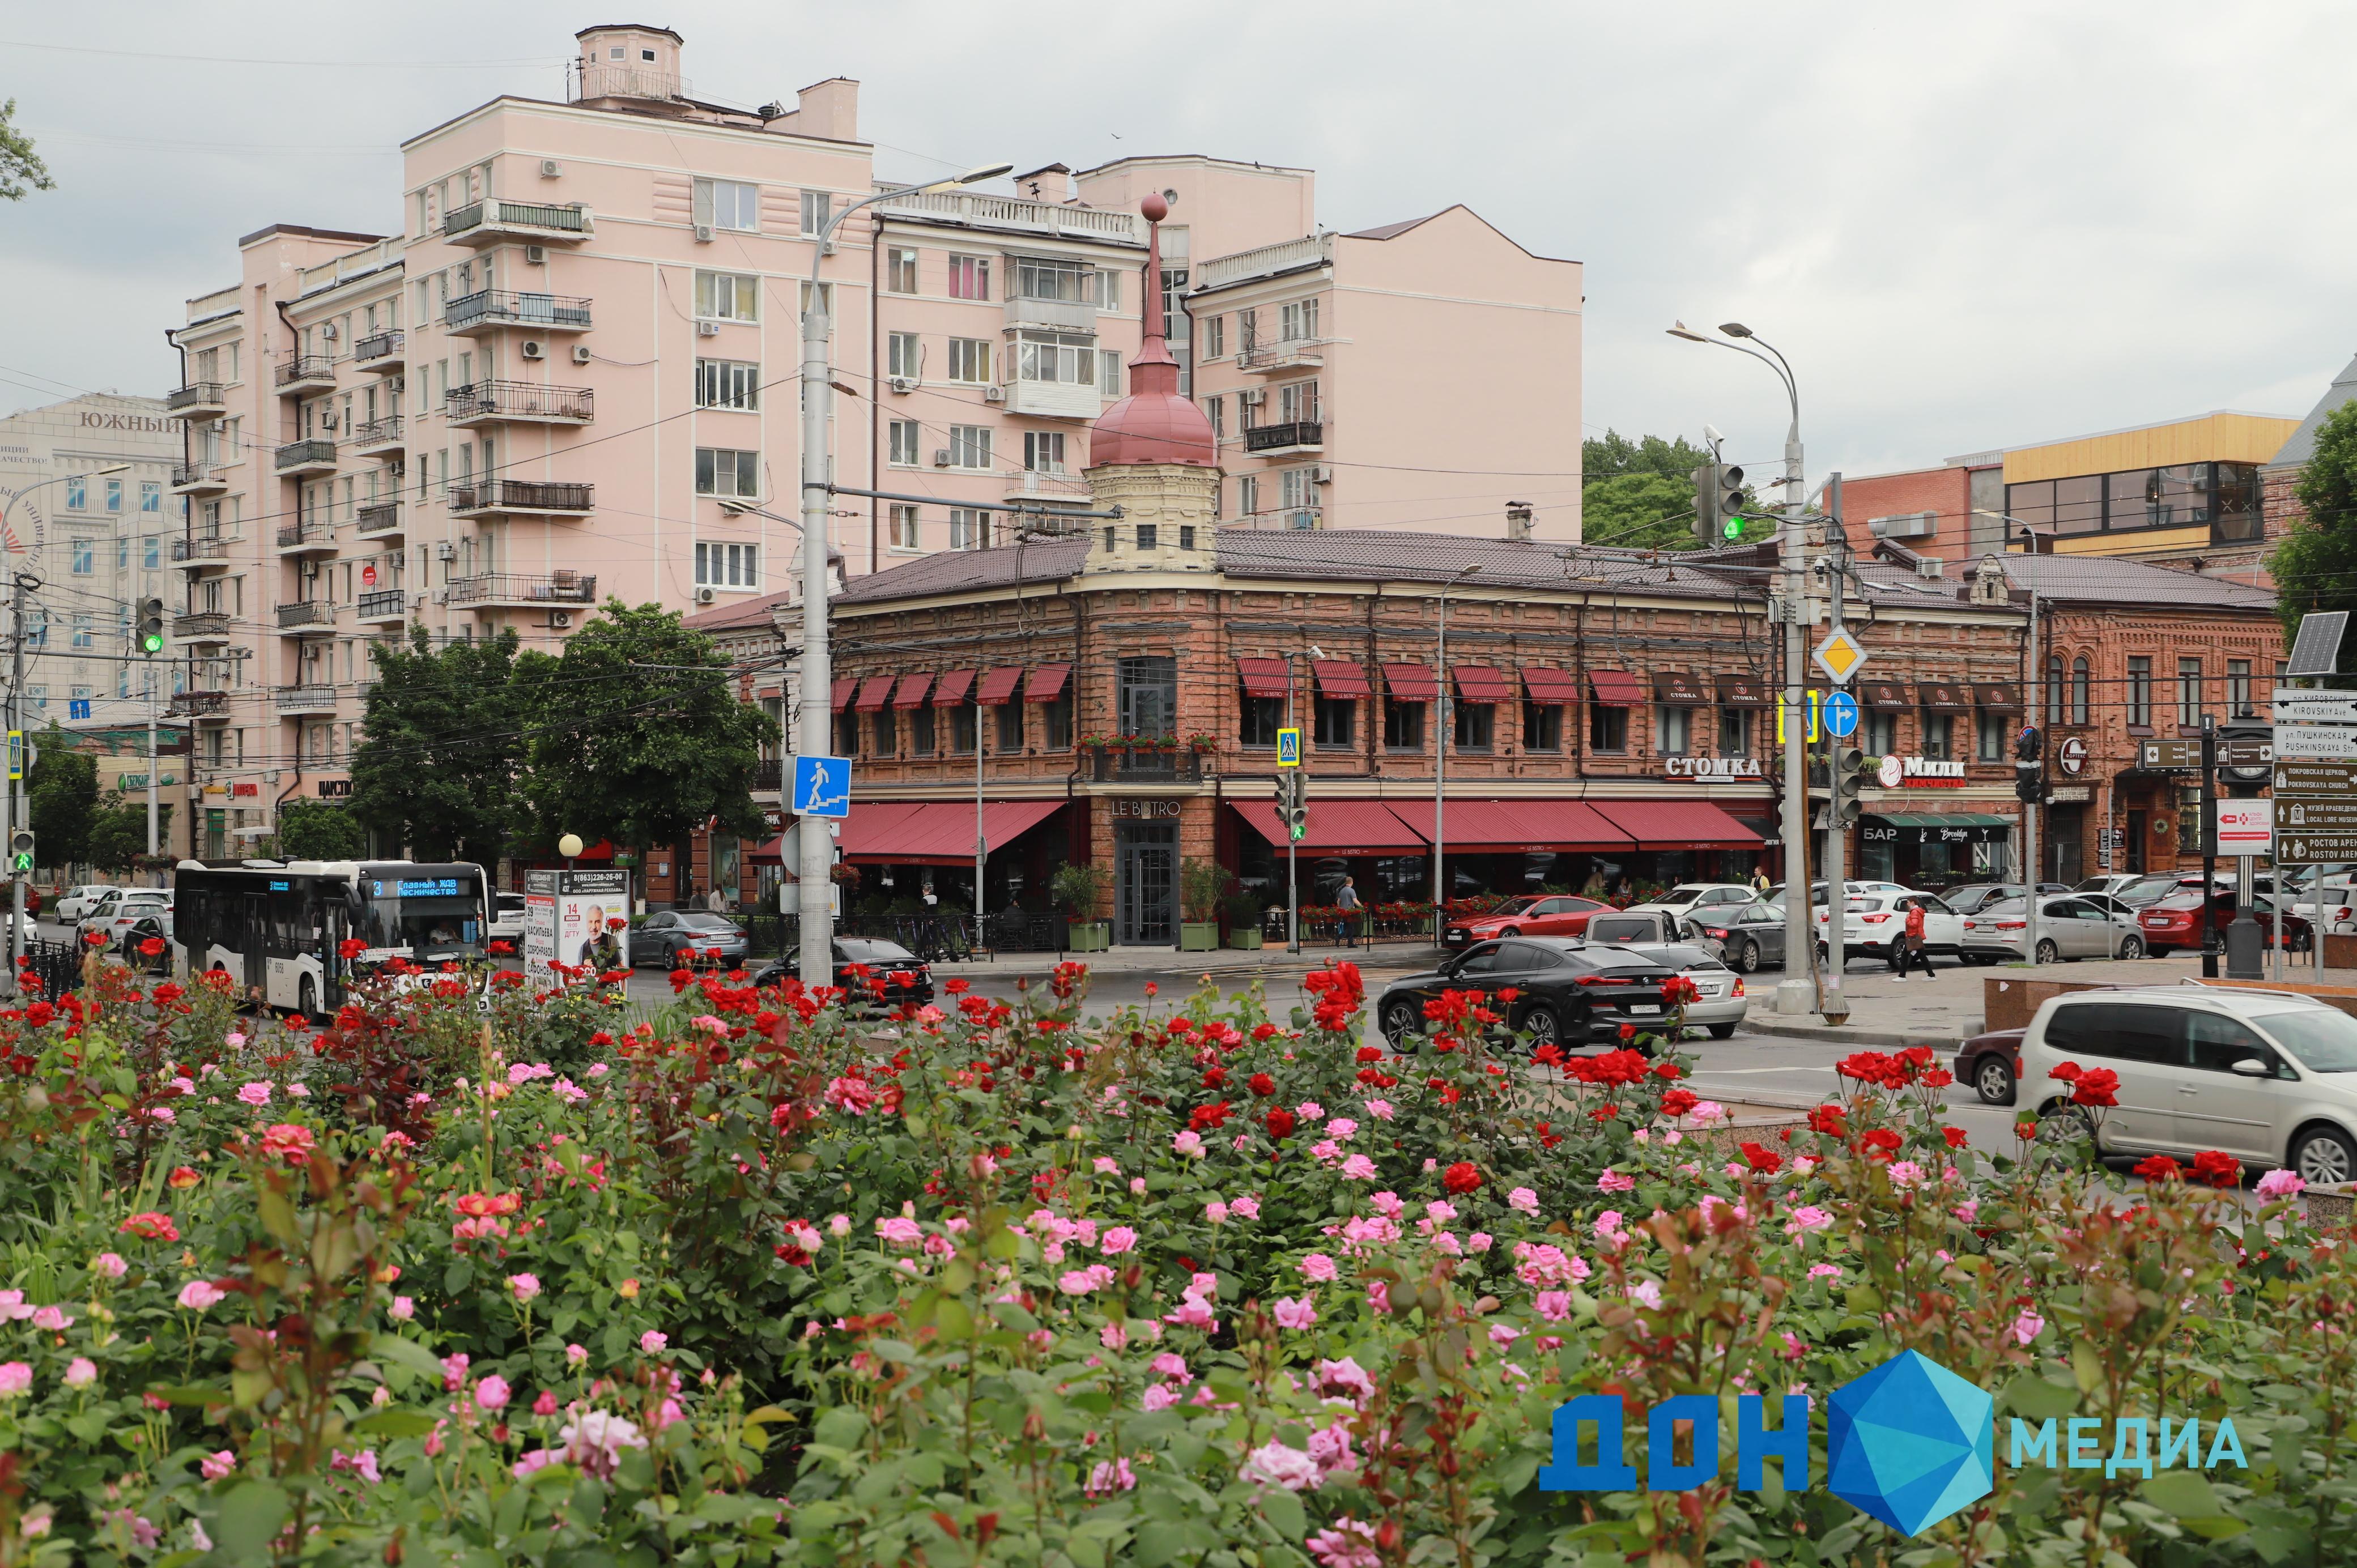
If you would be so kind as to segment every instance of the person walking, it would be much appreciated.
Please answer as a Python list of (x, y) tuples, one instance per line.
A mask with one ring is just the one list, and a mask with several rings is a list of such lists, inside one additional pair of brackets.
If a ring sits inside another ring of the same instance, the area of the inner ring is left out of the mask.
[(1920, 960), (1926, 978), (1932, 973), (1929, 957), (1923, 953), (1925, 921), (1923, 909), (1920, 902), (1910, 902), (1907, 909), (1903, 934), (1893, 946), (1893, 959), (1898, 972), (1893, 983), (1905, 983), (1911, 961)]
[(1342, 912), (1341, 925), (1342, 947), (1356, 948), (1361, 903), (1354, 886), (1353, 878), (1346, 875), (1337, 894), (1337, 905)]
[(1757, 895), (1764, 897), (1770, 889), (1771, 885), (1763, 865), (1755, 865), (1755, 870), (1749, 884), (1751, 890)]

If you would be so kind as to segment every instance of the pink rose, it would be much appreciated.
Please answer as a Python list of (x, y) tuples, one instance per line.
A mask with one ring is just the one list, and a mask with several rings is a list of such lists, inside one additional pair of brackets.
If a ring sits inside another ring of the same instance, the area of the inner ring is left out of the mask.
[(1318, 1318), (1313, 1297), (1306, 1294), (1298, 1298), (1278, 1297), (1274, 1305), (1274, 1315), (1279, 1326), (1286, 1330), (1304, 1330), (1313, 1326)]
[(1338, 1270), (1334, 1261), (1330, 1256), (1321, 1253), (1312, 1253), (1302, 1259), (1298, 1266), (1303, 1277), (1314, 1283), (1330, 1282), (1338, 1277)]

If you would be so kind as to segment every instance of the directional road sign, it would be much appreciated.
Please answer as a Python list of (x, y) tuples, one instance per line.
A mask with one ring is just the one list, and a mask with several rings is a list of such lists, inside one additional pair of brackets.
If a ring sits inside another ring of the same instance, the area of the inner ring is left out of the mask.
[(2270, 848), (2273, 827), (2273, 801), (2263, 799), (2218, 800), (2215, 803), (2214, 840), (2219, 855), (2244, 858), (2266, 854)]
[(2357, 725), (2357, 693), (2276, 687), (2272, 692), (2273, 713), (2278, 725), (2297, 724)]
[(1280, 768), (1299, 768), (1301, 756), (1301, 730), (1297, 727), (1285, 727), (1277, 732), (1276, 766)]
[(2310, 758), (2357, 759), (2357, 726), (2341, 725), (2304, 725), (2277, 726), (2275, 737), (2276, 758)]
[(793, 758), (793, 810), (800, 816), (824, 818), (847, 818), (849, 808), (850, 759), (820, 756), (798, 756)]
[(91, 699), (69, 699), (69, 719), (89, 719), (91, 715)]
[[(2139, 766), (2142, 770), (2198, 772), (2201, 766), (2201, 743), (2198, 737), (2176, 737), (2143, 740), (2139, 747)], [(2214, 747), (2218, 768), (2264, 768), (2274, 760), (2275, 747), (2268, 738), (2257, 736), (2220, 737)]]
[(2278, 816), (2282, 832), (2287, 835), (2303, 832), (2357, 834), (2357, 799), (2295, 796), (2278, 800)]
[(2357, 788), (2357, 761), (2301, 758), (2278, 758), (2274, 765), (2272, 785), (2278, 797), (2349, 797)]
[(2278, 865), (2342, 863), (2357, 860), (2357, 832), (2309, 832), (2283, 830), (2280, 823), (2273, 858)]
[(1837, 691), (1825, 696), (1822, 709), (1824, 726), (1830, 735), (1837, 738), (1847, 738), (1856, 732), (1859, 722), (1859, 705), (1856, 698), (1845, 691)]
[(1846, 629), (1837, 627), (1818, 644), (1813, 652), (1814, 660), (1836, 685), (1845, 685), (1867, 661), (1867, 651)]

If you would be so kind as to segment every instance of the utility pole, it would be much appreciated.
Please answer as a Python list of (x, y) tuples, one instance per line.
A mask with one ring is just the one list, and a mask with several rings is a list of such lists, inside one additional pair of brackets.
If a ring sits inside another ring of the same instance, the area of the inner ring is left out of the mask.
[[(1793, 419), (1785, 442), (1785, 501), (1783, 523), (1778, 541), (1782, 575), (1781, 611), (1784, 635), (1785, 789), (1781, 831), (1786, 848), (1786, 965), (1775, 994), (1775, 1012), (1783, 1015), (1813, 1012), (1814, 998), (1801, 961), (1813, 948), (1813, 908), (1806, 873), (1809, 796), (1806, 768), (1806, 710), (1804, 629), (1803, 613), (1808, 581), (1802, 448), (1795, 400)], [(1828, 932), (1842, 914), (1842, 887), (1828, 878)]]
[[(22, 695), (25, 681), (25, 648), (29, 593), (40, 585), (31, 575), (20, 572), (15, 575), (11, 620), (11, 679), (5, 707), (8, 753), (18, 778), (5, 781), (5, 800), (8, 810), (0, 814), (0, 843), (6, 843), (18, 823), (29, 823), (28, 789), (31, 751), (29, 737), (22, 737)], [(25, 952), (23, 931), (26, 917), (26, 879), (12, 875), (11, 914), (7, 942), (8, 971), (4, 983), (9, 995), (17, 993), (20, 961)]]
[[(2042, 762), (2043, 728), (2039, 727), (2042, 714), (2040, 703), (2042, 679), (2039, 637), (2039, 597), (2034, 586), (2030, 593), (2028, 635), (2029, 682), (2027, 728), (2039, 736), (2039, 752), (2029, 776), (2034, 786), (2022, 800), (2023, 841), (2026, 867), (2025, 916), (2025, 950), (2028, 963), (2036, 967), (2041, 933), (2040, 890), (2039, 811), (2045, 779)], [(2029, 541), (2029, 549), (2035, 551), (2035, 534)]]
[[(2205, 978), (2218, 978), (2220, 937), (2213, 907), (2216, 843), (2217, 755), (2216, 733), (2212, 715), (2205, 712), (2201, 716), (2201, 755), (2202, 785), (2201, 797), (2201, 819), (2202, 881), (2201, 890), (2201, 952), (2202, 974)], [(2317, 943), (2320, 957), (2320, 937)]]
[(1442, 585), (1438, 599), (1437, 661), (1437, 682), (1435, 792), (1434, 796), (1433, 899), (1435, 906), (1434, 940), (1437, 946), (1447, 927), (1448, 886), (1445, 871), (1445, 798), (1446, 756), (1453, 736), (1453, 688), (1446, 657), (1448, 589), (1482, 569), (1480, 563), (1464, 567)]
[[(1286, 951), (1297, 954), (1301, 951), (1298, 920), (1297, 882), (1297, 844), (1289, 830), (1290, 810), (1281, 812), (1287, 824), (1286, 864)], [(1295, 698), (1295, 661), (1297, 655), (1288, 650), (1286, 658), (1286, 727), (1297, 730)], [(1292, 789), (1297, 791), (1301, 786), (1306, 757), (1297, 756), (1297, 766), (1291, 772)], [(1289, 808), (1295, 797), (1283, 787), (1286, 775), (1280, 773), (1280, 800)]]
[[(1843, 818), (1855, 774), (1847, 760), (1852, 749), (1846, 737), (1834, 736), (1828, 724), (1825, 736), (1828, 783), (1825, 844), (1822, 865), (1828, 887), (1827, 951), (1823, 994), (1818, 1010), (1829, 1023), (1844, 1023), (1851, 1012), (1842, 990), (1846, 961), (1846, 822)], [(1840, 474), (1830, 475), (1826, 489), (1828, 609), (1831, 633), (1844, 630), (1844, 575), (1848, 560)], [(1787, 970), (1792, 969), (1788, 951)]]

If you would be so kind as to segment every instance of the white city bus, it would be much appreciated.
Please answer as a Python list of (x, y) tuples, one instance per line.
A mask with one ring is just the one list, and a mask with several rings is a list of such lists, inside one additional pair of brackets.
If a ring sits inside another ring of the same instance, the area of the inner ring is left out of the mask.
[[(241, 993), (264, 1004), (317, 1015), (342, 1004), (342, 974), (400, 957), (425, 964), (484, 957), (488, 915), (486, 874), (472, 863), (256, 861), (224, 867), (186, 859), (176, 868), (173, 958), (188, 972), (222, 972)], [(350, 937), (366, 944), (350, 967), (338, 959), (339, 948)]]

